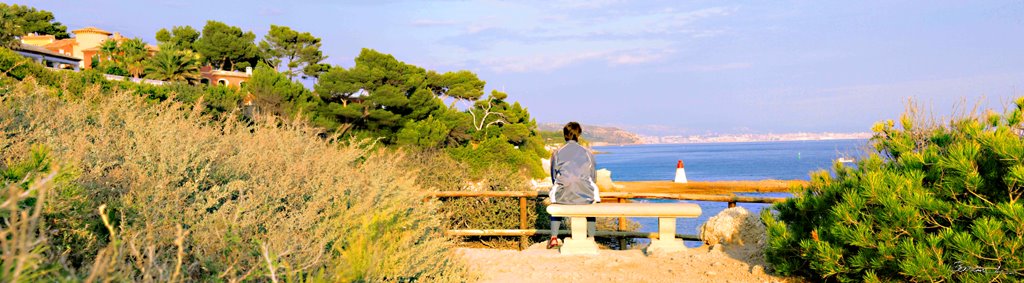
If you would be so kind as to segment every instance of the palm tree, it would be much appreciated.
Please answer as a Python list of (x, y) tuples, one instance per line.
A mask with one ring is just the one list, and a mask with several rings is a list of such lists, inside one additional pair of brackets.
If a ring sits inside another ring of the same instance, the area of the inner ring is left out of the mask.
[(119, 47), (119, 43), (115, 40), (106, 40), (101, 43), (99, 50), (99, 59), (102, 61), (111, 62), (120, 54)]
[(161, 49), (161, 50), (145, 62), (145, 68), (146, 78), (158, 80), (194, 83), (200, 80), (199, 56), (190, 50), (175, 50), (171, 48)]
[(119, 69), (129, 74), (135, 78), (140, 78), (145, 68), (145, 62), (148, 56), (148, 51), (145, 43), (140, 39), (134, 38), (125, 40), (109, 39), (103, 42), (99, 49), (100, 65), (109, 72), (113, 69)]
[(121, 53), (118, 60), (134, 78), (140, 78), (145, 68), (145, 62), (148, 55), (148, 51), (145, 44), (141, 39), (133, 38), (134, 39), (129, 39), (122, 42), (119, 47)]

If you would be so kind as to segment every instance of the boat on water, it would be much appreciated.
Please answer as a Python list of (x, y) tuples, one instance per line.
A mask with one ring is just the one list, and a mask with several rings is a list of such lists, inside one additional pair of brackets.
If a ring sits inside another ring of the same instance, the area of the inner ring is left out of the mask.
[(849, 157), (840, 157), (836, 160), (839, 162), (844, 163), (853, 163), (855, 160), (853, 158)]

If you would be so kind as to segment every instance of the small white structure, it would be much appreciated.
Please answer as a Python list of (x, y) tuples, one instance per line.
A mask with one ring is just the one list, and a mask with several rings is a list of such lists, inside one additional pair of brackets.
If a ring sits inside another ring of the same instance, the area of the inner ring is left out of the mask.
[(598, 253), (598, 247), (593, 237), (587, 237), (587, 228), (586, 217), (659, 217), (659, 238), (652, 240), (647, 249), (647, 254), (659, 254), (683, 251), (686, 247), (681, 239), (676, 238), (676, 218), (696, 218), (702, 213), (701, 209), (697, 204), (687, 203), (600, 203), (587, 205), (574, 205), (552, 204), (547, 207), (547, 212), (553, 216), (570, 217), (571, 225), (571, 238), (565, 239), (559, 253), (565, 255), (588, 254), (593, 255)]
[(677, 167), (674, 182), (677, 183), (687, 183), (687, 180), (684, 167), (684, 164), (682, 160), (677, 161)]

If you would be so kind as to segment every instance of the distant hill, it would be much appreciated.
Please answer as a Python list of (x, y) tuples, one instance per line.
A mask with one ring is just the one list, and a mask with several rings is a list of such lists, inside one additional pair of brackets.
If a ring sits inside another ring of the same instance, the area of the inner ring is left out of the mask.
[[(587, 125), (581, 125), (583, 129), (583, 138), (592, 144), (597, 146), (604, 145), (614, 145), (637, 144), (644, 143), (637, 134), (614, 127)], [(557, 132), (560, 138), (562, 128), (565, 124), (553, 123), (542, 123), (537, 127), (542, 131)]]

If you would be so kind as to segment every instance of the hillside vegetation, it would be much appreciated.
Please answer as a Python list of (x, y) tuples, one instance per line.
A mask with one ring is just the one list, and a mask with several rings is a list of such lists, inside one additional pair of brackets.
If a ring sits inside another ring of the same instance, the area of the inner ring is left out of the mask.
[(335, 280), (352, 281), (466, 280), (464, 269), (448, 254), (453, 242), (442, 235), (442, 219), (436, 202), (424, 202), (414, 174), (401, 166), (402, 153), (372, 150), (372, 145), (359, 142), (340, 144), (318, 137), (316, 131), (308, 126), (270, 118), (247, 125), (230, 114), (214, 120), (202, 114), (201, 107), (183, 107), (181, 103), (169, 102), (154, 105), (127, 91), (88, 91), (79, 99), (61, 99), (55, 90), (37, 85), (32, 78), (4, 87), (0, 108), (3, 185), (6, 191), (0, 213), (9, 224), (2, 225), (3, 281), (52, 281), (64, 278), (141, 281)]
[[(522, 107), (504, 102), (506, 94), (496, 92), (463, 113), (439, 103), (441, 97), (425, 97), (439, 114), (453, 119), (401, 117), (386, 130), (377, 131), (374, 115), (352, 120), (325, 120), (311, 108), (329, 105), (306, 89), (270, 69), (259, 68), (244, 89), (175, 83), (158, 86), (105, 80), (99, 72), (53, 71), (0, 48), (0, 184), (5, 191), (0, 200), (0, 280), (5, 281), (277, 281), (469, 281), (473, 278), (449, 251), (458, 241), (443, 235), (450, 228), (505, 228), (518, 226), (518, 204), (512, 199), (469, 199), (442, 203), (423, 199), (426, 190), (526, 190), (524, 174), (539, 174), (538, 152), (543, 151), (532, 130), (532, 120)], [(251, 91), (277, 104), (264, 103), (251, 115), (239, 108), (244, 93)], [(546, 220), (537, 204), (530, 204), (529, 221)], [(393, 66), (403, 66), (389, 55), (366, 51)], [(488, 245), (508, 245), (504, 238), (484, 239)], [(400, 81), (385, 75), (376, 78), (391, 82)], [(390, 100), (402, 97), (390, 91)], [(348, 129), (331, 130), (331, 124)]]
[[(583, 130), (583, 138), (593, 145), (620, 145), (639, 144), (644, 143), (637, 134), (621, 129), (614, 127), (587, 125), (582, 125)], [(562, 128), (565, 124), (553, 123), (543, 123), (538, 126), (538, 130), (547, 132), (552, 134), (543, 136), (548, 143), (554, 142), (559, 143), (564, 141), (561, 135)]]

